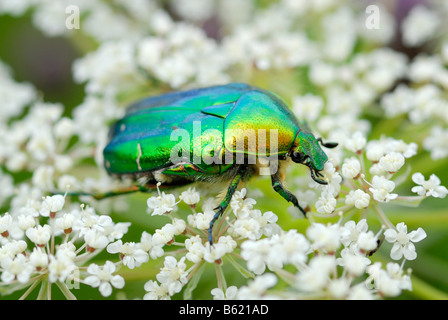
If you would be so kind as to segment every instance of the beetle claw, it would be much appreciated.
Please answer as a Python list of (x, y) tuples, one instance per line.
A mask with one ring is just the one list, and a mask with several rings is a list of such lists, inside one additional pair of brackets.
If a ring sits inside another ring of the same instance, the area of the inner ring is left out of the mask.
[(318, 171), (314, 169), (310, 168), (311, 176), (314, 181), (318, 183), (323, 185), (327, 185), (329, 183), (317, 177), (316, 176), (316, 175), (324, 177), (323, 176), (319, 171)]

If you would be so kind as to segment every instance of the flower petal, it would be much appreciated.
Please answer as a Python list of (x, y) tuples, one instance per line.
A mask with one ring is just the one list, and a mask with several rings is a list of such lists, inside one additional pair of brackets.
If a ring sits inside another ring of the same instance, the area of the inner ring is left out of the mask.
[(418, 229), (409, 233), (409, 237), (412, 242), (418, 242), (424, 239), (427, 235), (425, 231), (421, 228), (418, 228)]

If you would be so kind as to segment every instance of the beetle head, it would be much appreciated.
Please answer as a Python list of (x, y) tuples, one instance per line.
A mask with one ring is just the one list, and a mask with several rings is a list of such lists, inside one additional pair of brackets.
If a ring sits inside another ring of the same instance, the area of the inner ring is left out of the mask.
[(296, 137), (295, 142), (290, 154), (292, 161), (308, 166), (310, 169), (312, 179), (316, 182), (320, 184), (327, 184), (327, 182), (319, 178), (324, 176), (319, 172), (324, 169), (324, 165), (327, 161), (329, 159), (319, 144), (328, 148), (333, 148), (337, 146), (337, 143), (324, 143), (321, 138), (315, 138), (313, 134), (305, 131), (299, 131)]

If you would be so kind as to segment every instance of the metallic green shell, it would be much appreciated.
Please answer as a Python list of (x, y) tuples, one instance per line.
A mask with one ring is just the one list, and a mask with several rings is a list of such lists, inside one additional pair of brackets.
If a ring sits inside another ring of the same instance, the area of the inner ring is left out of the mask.
[[(270, 138), (277, 129), (278, 137), (277, 155), (286, 155), (293, 145), (300, 127), (295, 117), (281, 100), (267, 91), (244, 84), (232, 84), (172, 93), (141, 100), (130, 107), (126, 115), (111, 128), (109, 142), (103, 151), (107, 172), (115, 174), (135, 174), (163, 169), (173, 165), (170, 156), (173, 149), (180, 146), (190, 150), (190, 159), (185, 162), (192, 162), (205, 174), (214, 175), (219, 174), (231, 167), (230, 163), (222, 164), (210, 163), (210, 158), (202, 157), (197, 153), (204, 153), (204, 145), (217, 151), (211, 155), (223, 158), (225, 152), (258, 154), (262, 150), (266, 150), (269, 156)], [(239, 131), (249, 132), (244, 149), (232, 139), (232, 134)], [(267, 138), (259, 137), (259, 129), (265, 130)], [(191, 137), (187, 140), (179, 133), (188, 133)], [(221, 139), (217, 139), (213, 133), (221, 134)], [(253, 137), (257, 143), (249, 143)], [(249, 136), (253, 133), (254, 137)]]

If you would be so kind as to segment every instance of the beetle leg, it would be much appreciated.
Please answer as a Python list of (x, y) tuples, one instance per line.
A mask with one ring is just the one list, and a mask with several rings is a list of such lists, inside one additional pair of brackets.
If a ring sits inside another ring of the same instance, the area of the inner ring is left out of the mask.
[(291, 192), (284, 188), (279, 175), (280, 174), (276, 173), (272, 175), (271, 176), (271, 180), (273, 189), (278, 193), (286, 200), (289, 202), (292, 202), (294, 206), (298, 208), (304, 215), (306, 218), (306, 213), (304, 209), (300, 206), (297, 199)]
[(182, 163), (177, 165), (170, 168), (165, 169), (160, 173), (167, 175), (181, 176), (186, 177), (194, 177), (200, 170), (197, 166), (191, 163)]
[[(145, 185), (135, 185), (128, 187), (124, 188), (106, 192), (102, 193), (97, 193), (75, 192), (68, 192), (67, 195), (72, 196), (90, 196), (97, 200), (101, 200), (107, 198), (126, 194), (138, 192), (149, 192), (153, 190), (154, 189)], [(59, 193), (55, 193), (53, 194), (57, 194)]]
[(232, 179), (226, 194), (224, 198), (220, 204), (215, 210), (217, 210), (213, 218), (210, 223), (208, 231), (209, 242), (211, 246), (213, 244), (212, 233), (213, 227), (215, 222), (227, 208), (234, 193), (239, 183), (243, 178), (247, 172), (247, 166), (241, 165), (238, 169), (235, 175)]

